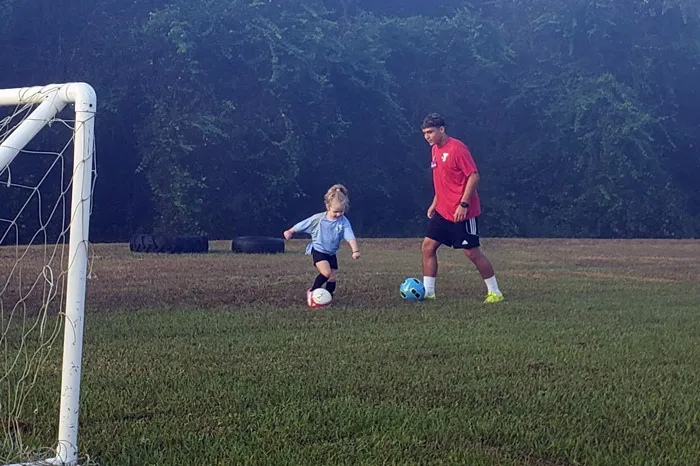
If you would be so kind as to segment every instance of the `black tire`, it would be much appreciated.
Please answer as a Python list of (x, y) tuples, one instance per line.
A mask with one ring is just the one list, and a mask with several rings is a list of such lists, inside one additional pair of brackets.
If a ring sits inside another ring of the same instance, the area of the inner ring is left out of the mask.
[(153, 241), (150, 235), (138, 234), (133, 235), (130, 241), (130, 248), (132, 252), (150, 252), (150, 250), (153, 246)]
[(131, 239), (130, 240), (130, 250), (133, 252), (141, 252), (141, 250), (140, 235), (132, 235)]
[(157, 252), (157, 246), (156, 241), (154, 237), (150, 235), (144, 234), (143, 236), (142, 234), (142, 239), (144, 247), (143, 252), (147, 252), (148, 253), (153, 252)]
[(146, 252), (159, 253), (168, 253), (172, 252), (172, 240), (166, 236), (160, 235), (148, 235), (150, 242), (150, 247), (147, 247)]
[(132, 235), (130, 242), (130, 248), (132, 252), (155, 253), (204, 253), (208, 252), (209, 244), (208, 237), (204, 236), (173, 236), (140, 234)]
[(255, 236), (245, 236), (241, 237), (237, 237), (233, 239), (231, 248), (234, 253), (259, 254), (271, 254), (284, 253), (285, 249), (284, 241), (282, 238)]

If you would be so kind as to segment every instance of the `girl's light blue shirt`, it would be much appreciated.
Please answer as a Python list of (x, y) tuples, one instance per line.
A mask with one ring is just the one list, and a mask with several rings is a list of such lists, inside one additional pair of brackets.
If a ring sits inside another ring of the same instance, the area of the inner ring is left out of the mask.
[(336, 254), (341, 244), (342, 240), (349, 241), (356, 239), (349, 220), (344, 215), (335, 220), (330, 220), (326, 218), (326, 212), (322, 212), (314, 215), (306, 219), (299, 222), (293, 226), (293, 230), (298, 233), (306, 233), (311, 235), (311, 241), (306, 249), (306, 255), (310, 254), (312, 248), (321, 253), (332, 255)]

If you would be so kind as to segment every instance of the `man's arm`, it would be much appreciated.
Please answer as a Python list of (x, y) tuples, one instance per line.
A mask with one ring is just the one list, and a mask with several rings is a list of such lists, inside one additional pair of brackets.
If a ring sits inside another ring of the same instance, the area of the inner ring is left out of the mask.
[[(479, 176), (478, 172), (473, 172), (468, 176), (464, 192), (460, 201), (462, 203), (468, 203), (476, 189), (478, 185), (479, 180)], [(456, 209), (454, 215), (455, 222), (461, 222), (466, 219), (467, 209), (466, 207), (462, 207), (460, 203)]]
[(468, 177), (466, 185), (465, 190), (461, 199), (461, 202), (469, 203), (469, 199), (470, 200), (478, 185), (480, 178), (478, 172), (474, 172)]
[(427, 214), (428, 218), (432, 218), (432, 217), (434, 214), (436, 208), (437, 202), (437, 195), (435, 194), (432, 202), (428, 209)]
[[(467, 178), (465, 188), (462, 196), (460, 200), (461, 203), (468, 203), (472, 196), (475, 192), (479, 181), (479, 173), (470, 151), (466, 146), (462, 146), (458, 154), (456, 154), (454, 159), (457, 166)], [(455, 222), (460, 222), (466, 220), (467, 208), (459, 206), (456, 209), (454, 215)]]

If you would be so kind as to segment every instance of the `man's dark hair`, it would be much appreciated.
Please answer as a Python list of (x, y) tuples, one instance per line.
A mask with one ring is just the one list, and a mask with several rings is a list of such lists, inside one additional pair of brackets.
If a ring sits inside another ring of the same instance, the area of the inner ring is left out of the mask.
[(426, 115), (422, 122), (421, 129), (431, 128), (432, 127), (444, 127), (445, 123), (444, 119), (440, 114), (436, 113), (431, 113)]

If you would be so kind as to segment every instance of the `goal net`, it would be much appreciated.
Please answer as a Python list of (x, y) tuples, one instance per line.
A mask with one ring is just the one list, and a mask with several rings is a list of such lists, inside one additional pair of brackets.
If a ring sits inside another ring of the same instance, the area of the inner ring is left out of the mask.
[(78, 458), (77, 443), (85, 297), (88, 262), (88, 235), (93, 179), (95, 96), (93, 89), (84, 82), (0, 90), (0, 428), (2, 435), (0, 446), (0, 463), (74, 465)]

